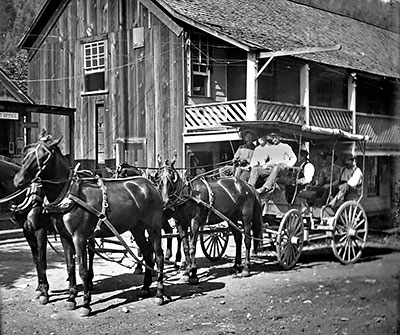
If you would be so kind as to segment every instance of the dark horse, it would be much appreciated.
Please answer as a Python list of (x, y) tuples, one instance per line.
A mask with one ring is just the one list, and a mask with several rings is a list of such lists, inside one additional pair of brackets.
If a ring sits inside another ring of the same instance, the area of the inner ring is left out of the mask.
[[(251, 231), (253, 231), (254, 249), (258, 250), (262, 237), (262, 212), (258, 196), (252, 188), (244, 181), (231, 177), (215, 180), (195, 179), (185, 186), (179, 174), (172, 165), (166, 165), (160, 169), (158, 182), (165, 207), (169, 208), (177, 224), (181, 237), (187, 265), (183, 280), (187, 280), (192, 284), (196, 284), (198, 280), (195, 256), (196, 252), (196, 245), (200, 226), (216, 224), (229, 219), (231, 223), (229, 227), (234, 237), (236, 245), (236, 254), (234, 266), (234, 271), (240, 271), (242, 260), (241, 256), (242, 238), (242, 233), (237, 227), (238, 221), (241, 221), (244, 229), (246, 252), (244, 265), (241, 275), (247, 277), (250, 273), (250, 263)], [(190, 237), (188, 242), (188, 228), (190, 228)]]
[[(16, 187), (22, 188), (35, 180), (41, 183), (45, 194), (52, 207), (60, 206), (61, 212), (53, 215), (58, 216), (57, 225), (58, 230), (68, 233), (72, 238), (79, 266), (79, 273), (82, 280), (84, 293), (81, 317), (90, 314), (91, 290), (92, 274), (88, 271), (87, 256), (87, 242), (94, 237), (109, 237), (114, 236), (110, 229), (120, 234), (129, 230), (142, 252), (146, 267), (142, 292), (145, 296), (149, 296), (154, 264), (153, 251), (156, 257), (158, 271), (156, 299), (157, 304), (162, 304), (164, 297), (163, 273), (164, 261), (163, 252), (161, 246), (162, 200), (159, 192), (150, 181), (142, 177), (136, 177), (120, 179), (84, 178), (71, 177), (70, 169), (67, 158), (62, 154), (58, 146), (61, 139), (53, 140), (47, 139), (25, 147), (22, 167), (13, 180)], [(75, 300), (71, 302), (75, 305)]]
[[(46, 255), (47, 243), (47, 237), (49, 232), (54, 232), (54, 228), (49, 215), (43, 212), (42, 204), (43, 202), (42, 190), (37, 184), (33, 184), (31, 188), (18, 197), (10, 199), (14, 204), (15, 208), (13, 212), (15, 219), (22, 229), (25, 237), (30, 247), (38, 278), (38, 285), (36, 289), (36, 295), (41, 304), (46, 304), (49, 299), (49, 285), (46, 274), (47, 266), (47, 259)], [(21, 167), (11, 162), (0, 160), (0, 199), (5, 199), (18, 190), (13, 183), (13, 179)], [(70, 283), (70, 291), (77, 292), (76, 285), (75, 269), (73, 260), (73, 251), (71, 247), (71, 243), (61, 237), (61, 240), (64, 248), (65, 256), (72, 261), (66, 262), (72, 265), (68, 269), (68, 279)]]

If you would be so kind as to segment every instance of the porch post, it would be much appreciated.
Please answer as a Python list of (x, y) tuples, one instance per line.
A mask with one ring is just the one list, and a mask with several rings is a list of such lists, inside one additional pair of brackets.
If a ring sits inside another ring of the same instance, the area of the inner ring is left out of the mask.
[(305, 107), (304, 122), (305, 125), (309, 125), (310, 121), (310, 114), (309, 116), (310, 110), (309, 89), (309, 71), (310, 69), (308, 64), (305, 64), (300, 70), (300, 104)]
[(256, 53), (252, 52), (247, 52), (247, 63), (246, 86), (246, 121), (252, 121), (257, 120), (257, 99), (258, 101), (257, 92), (257, 81), (258, 61), (256, 55)]
[[(356, 125), (356, 79), (356, 73), (351, 73), (351, 75), (348, 79), (348, 108), (352, 113), (352, 133), (356, 133), (357, 132)], [(355, 152), (355, 143), (353, 143), (352, 150), (353, 155)]]

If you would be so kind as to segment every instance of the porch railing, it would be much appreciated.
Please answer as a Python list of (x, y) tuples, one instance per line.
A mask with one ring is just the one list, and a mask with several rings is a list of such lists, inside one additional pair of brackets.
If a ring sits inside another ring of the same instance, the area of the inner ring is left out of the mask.
[(245, 100), (237, 100), (235, 101), (223, 102), (217, 103), (201, 104), (190, 106), (185, 106), (185, 130), (187, 131), (219, 127), (221, 122), (231, 121), (244, 121), (246, 118), (246, 109)]
[[(234, 101), (187, 106), (185, 108), (185, 131), (208, 130), (220, 128), (220, 123), (226, 121), (242, 121), (246, 120), (246, 107), (245, 100)], [(369, 135), (371, 139), (370, 143), (393, 144), (400, 143), (400, 118), (396, 117), (381, 115), (356, 113), (356, 121), (357, 133), (367, 135)], [(304, 123), (304, 106), (299, 105), (269, 101), (258, 101), (257, 120), (277, 120), (295, 123)], [(352, 113), (350, 110), (335, 108), (310, 106), (310, 125), (331, 128), (338, 128), (352, 132)]]
[(357, 132), (363, 134), (368, 135), (372, 143), (390, 144), (394, 144), (398, 145), (400, 142), (400, 118), (391, 116), (371, 114), (357, 113), (356, 118)]

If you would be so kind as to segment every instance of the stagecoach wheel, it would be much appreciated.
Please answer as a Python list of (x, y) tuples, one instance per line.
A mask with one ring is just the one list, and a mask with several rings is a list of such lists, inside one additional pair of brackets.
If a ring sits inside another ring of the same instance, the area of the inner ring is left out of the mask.
[(344, 264), (350, 264), (356, 262), (361, 257), (362, 251), (366, 245), (368, 224), (365, 211), (360, 204), (355, 201), (347, 201), (340, 206), (336, 212), (333, 225), (333, 235), (331, 245), (334, 254), (339, 261)]
[(281, 221), (278, 232), (277, 237), (276, 244), (277, 258), (280, 265), (283, 269), (287, 270), (293, 267), (297, 262), (301, 254), (303, 246), (304, 238), (304, 227), (302, 219), (300, 214), (297, 209), (292, 209), (286, 212)]
[(211, 226), (200, 226), (200, 242), (201, 248), (204, 254), (208, 260), (212, 261), (216, 261), (220, 259), (223, 255), (226, 250), (228, 245), (229, 235), (228, 231), (225, 226), (217, 225)]

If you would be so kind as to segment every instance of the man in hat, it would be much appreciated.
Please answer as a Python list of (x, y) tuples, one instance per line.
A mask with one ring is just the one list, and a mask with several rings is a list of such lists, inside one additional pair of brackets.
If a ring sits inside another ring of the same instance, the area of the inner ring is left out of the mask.
[[(275, 133), (272, 133), (267, 136), (267, 141), (270, 139), (271, 143), (264, 152), (265, 155), (262, 161), (258, 161), (259, 165), (254, 166), (251, 170), (250, 174), (249, 183), (251, 186), (255, 186), (259, 177), (267, 177), (267, 178), (263, 186), (256, 191), (259, 193), (270, 192), (273, 188), (280, 171), (288, 167), (293, 167), (297, 160), (296, 156), (289, 145), (281, 142), (281, 138), (279, 134)], [(255, 151), (253, 157), (255, 156)]]
[(328, 206), (335, 207), (339, 201), (340, 202), (344, 201), (346, 196), (349, 192), (357, 194), (360, 194), (363, 176), (361, 169), (356, 165), (356, 157), (352, 155), (347, 155), (345, 159), (344, 166), (341, 172), (339, 185), (338, 192), (330, 202)]

